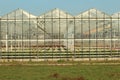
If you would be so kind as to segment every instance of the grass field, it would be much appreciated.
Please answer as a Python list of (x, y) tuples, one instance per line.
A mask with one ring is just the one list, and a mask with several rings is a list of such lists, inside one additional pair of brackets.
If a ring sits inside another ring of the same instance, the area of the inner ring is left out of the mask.
[(57, 66), (55, 65), (51, 66), (45, 65), (35, 65), (37, 66), (30, 65), (28, 66), (29, 65), (24, 66), (26, 65), (11, 65), (7, 66), (3, 65), (0, 66), (0, 80), (120, 80), (120, 65), (84, 65), (80, 64), (82, 65), (67, 65), (65, 66), (61, 65)]

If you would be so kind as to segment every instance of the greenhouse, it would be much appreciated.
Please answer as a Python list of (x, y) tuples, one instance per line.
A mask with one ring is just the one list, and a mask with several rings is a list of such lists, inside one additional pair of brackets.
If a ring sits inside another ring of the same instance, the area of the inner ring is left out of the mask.
[(5, 15), (1, 16), (0, 21), (0, 59), (3, 60), (37, 60), (58, 60), (62, 59), (71, 60), (80, 60), (84, 59), (89, 60), (96, 59), (94, 60), (103, 59), (114, 59), (119, 60), (120, 56), (120, 13), (114, 13), (113, 15), (105, 14), (107, 13), (101, 11), (94, 8), (87, 10), (83, 12), (78, 15), (74, 16), (68, 13), (57, 8), (54, 9), (49, 11), (39, 16), (36, 16), (22, 9), (17, 9)]

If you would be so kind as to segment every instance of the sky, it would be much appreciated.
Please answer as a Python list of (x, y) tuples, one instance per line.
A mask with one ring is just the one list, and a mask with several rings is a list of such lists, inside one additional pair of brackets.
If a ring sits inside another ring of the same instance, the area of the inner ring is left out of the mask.
[(55, 8), (58, 8), (69, 13), (73, 15), (77, 15), (84, 11), (85, 11), (91, 8), (95, 8), (104, 12), (109, 13), (107, 14), (112, 14), (118, 12), (120, 12), (120, 0), (0, 0), (0, 16), (4, 15), (16, 9), (20, 8), (29, 12), (33, 14), (38, 16), (42, 14)]

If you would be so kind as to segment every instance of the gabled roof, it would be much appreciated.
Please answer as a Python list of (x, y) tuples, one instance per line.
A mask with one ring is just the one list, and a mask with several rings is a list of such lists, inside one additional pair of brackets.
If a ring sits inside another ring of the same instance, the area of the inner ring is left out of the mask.
[(73, 16), (66, 12), (57, 8), (56, 8), (52, 10), (51, 10), (46, 13), (43, 14), (37, 17), (46, 18), (73, 18)]
[(3, 19), (23, 19), (21, 18), (25, 19), (32, 18), (36, 18), (36, 16), (31, 14), (31, 13), (28, 12), (22, 9), (19, 9), (19, 8), (1, 17)]
[(113, 18), (120, 18), (120, 12), (116, 12), (118, 13), (114, 13), (113, 15), (110, 16)]
[(79, 18), (109, 18), (111, 17), (107, 14), (101, 11), (94, 8), (88, 10), (84, 12), (83, 12), (76, 16), (74, 17)]

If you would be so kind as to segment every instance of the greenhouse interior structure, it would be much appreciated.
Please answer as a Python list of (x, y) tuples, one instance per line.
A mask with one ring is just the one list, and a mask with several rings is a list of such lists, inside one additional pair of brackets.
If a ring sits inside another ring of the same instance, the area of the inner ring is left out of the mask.
[(62, 60), (60, 59), (67, 60), (74, 60), (78, 61), (83, 60), (112, 60), (120, 60), (120, 13), (115, 13), (112, 15), (110, 15), (94, 8), (87, 10), (83, 12), (78, 15), (74, 16), (68, 13), (57, 8), (54, 9), (49, 11), (39, 16), (36, 16), (22, 9), (17, 9), (7, 14), (0, 17), (0, 60), (16, 60), (27, 61), (31, 60), (35, 61), (54, 60)]

